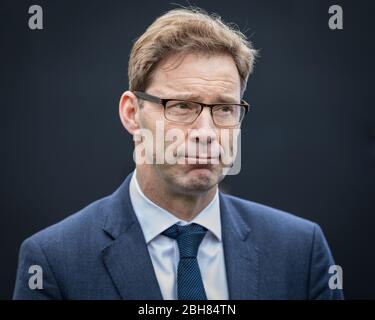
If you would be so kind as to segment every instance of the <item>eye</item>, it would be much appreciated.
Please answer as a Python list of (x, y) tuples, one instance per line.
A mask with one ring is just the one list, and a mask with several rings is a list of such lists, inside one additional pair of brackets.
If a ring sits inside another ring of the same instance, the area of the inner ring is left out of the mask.
[(179, 109), (191, 109), (191, 105), (185, 102), (177, 102), (177, 103), (172, 106)]
[(199, 105), (197, 105), (194, 103), (187, 101), (170, 101), (167, 105), (167, 111), (171, 113), (186, 114), (193, 112), (195, 112), (198, 108), (199, 110)]
[(220, 115), (228, 115), (233, 113), (234, 106), (230, 105), (225, 105), (215, 110), (216, 113)]
[(232, 107), (230, 106), (223, 106), (221, 109), (221, 111), (228, 113), (232, 111)]

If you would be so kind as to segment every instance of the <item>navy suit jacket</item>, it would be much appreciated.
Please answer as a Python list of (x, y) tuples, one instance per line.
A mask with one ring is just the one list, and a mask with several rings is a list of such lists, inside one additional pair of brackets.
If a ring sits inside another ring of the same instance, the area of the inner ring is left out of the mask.
[[(93, 203), (62, 221), (37, 233), (24, 241), (20, 250), (14, 299), (156, 299), (163, 299), (143, 234), (133, 209), (129, 194), (130, 174), (119, 188), (111, 195)], [(328, 271), (330, 266), (334, 264), (329, 248), (320, 227), (316, 224), (281, 211), (256, 203), (219, 193), (223, 241), (229, 295), (229, 299), (339, 299), (343, 297), (341, 289), (331, 290), (328, 285), (330, 275)], [(29, 269), (30, 265), (40, 265), (43, 271), (43, 288), (31, 290), (29, 286)]]

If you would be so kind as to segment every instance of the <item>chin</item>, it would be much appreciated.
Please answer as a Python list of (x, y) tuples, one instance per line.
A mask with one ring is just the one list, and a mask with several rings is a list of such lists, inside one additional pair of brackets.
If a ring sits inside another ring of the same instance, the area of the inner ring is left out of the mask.
[(183, 189), (184, 189), (188, 192), (197, 193), (205, 192), (211, 189), (218, 184), (219, 180), (216, 170), (206, 167), (200, 166), (191, 168), (181, 176), (177, 179), (176, 183)]
[(177, 191), (183, 193), (192, 194), (196, 194), (203, 193), (208, 191), (214, 187), (221, 181), (223, 177), (221, 175), (222, 170), (220, 166), (214, 165), (176, 165), (172, 166), (164, 167), (159, 167), (160, 172), (169, 186), (171, 186), (172, 190)]

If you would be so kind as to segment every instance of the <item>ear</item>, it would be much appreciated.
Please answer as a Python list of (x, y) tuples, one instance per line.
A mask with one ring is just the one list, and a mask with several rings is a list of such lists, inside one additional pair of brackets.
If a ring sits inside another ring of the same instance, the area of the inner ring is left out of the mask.
[(119, 115), (122, 123), (125, 129), (132, 135), (134, 135), (135, 131), (139, 129), (140, 127), (138, 123), (136, 115), (139, 109), (139, 106), (137, 98), (131, 91), (127, 91), (122, 94), (119, 103)]

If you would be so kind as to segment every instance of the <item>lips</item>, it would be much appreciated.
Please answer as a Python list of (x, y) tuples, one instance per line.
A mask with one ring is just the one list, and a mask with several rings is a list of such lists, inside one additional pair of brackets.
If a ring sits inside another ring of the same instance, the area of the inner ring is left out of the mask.
[(195, 156), (191, 156), (187, 155), (189, 156), (185, 156), (185, 158), (189, 158), (200, 159), (204, 159), (208, 160), (213, 159), (219, 159), (219, 157), (209, 157)]
[(185, 159), (185, 163), (190, 164), (207, 164), (205, 165), (219, 164), (219, 157), (204, 157), (198, 156), (200, 157), (194, 156), (185, 156), (184, 159)]

